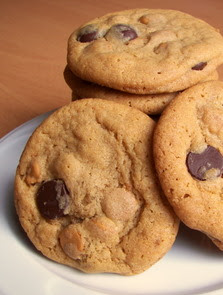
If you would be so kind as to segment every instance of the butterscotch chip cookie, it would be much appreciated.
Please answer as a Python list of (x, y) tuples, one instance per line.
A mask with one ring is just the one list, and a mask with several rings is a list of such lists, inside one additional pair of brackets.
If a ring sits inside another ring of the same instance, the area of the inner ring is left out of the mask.
[(185, 91), (172, 101), (162, 114), (154, 134), (154, 154), (155, 162), (160, 182), (165, 194), (179, 217), (190, 228), (198, 230), (204, 233), (223, 251), (223, 248), (223, 161), (223, 83), (219, 81), (212, 81), (199, 84)]
[[(85, 98), (100, 98), (113, 101), (136, 108), (143, 112), (147, 114), (152, 115), (160, 114), (168, 104), (179, 92), (168, 93), (152, 94), (144, 94), (146, 95), (129, 93), (117, 90), (102, 86), (83, 80), (79, 78), (70, 71), (67, 66), (64, 71), (64, 77), (66, 82), (72, 91), (72, 100), (75, 100)], [(210, 80), (218, 80), (218, 74), (216, 70), (205, 79)]]
[(220, 33), (213, 27), (203, 21), (192, 16), (179, 11), (172, 10), (152, 9), (134, 9), (109, 14), (95, 19), (83, 25), (72, 33), (68, 41), (68, 52), (67, 59), (69, 67), (73, 73), (84, 80), (90, 81), (105, 86), (127, 92), (145, 94), (153, 94), (171, 92), (175, 92), (189, 87), (197, 83), (202, 80), (215, 70), (217, 66), (223, 62), (223, 39)]
[(144, 271), (162, 257), (171, 247), (177, 234), (179, 222), (168, 203), (164, 198), (155, 176), (152, 153), (152, 139), (155, 122), (146, 115), (136, 109), (112, 102), (96, 99), (84, 99), (67, 105), (55, 112), (38, 127), (29, 140), (21, 157), (17, 170), (15, 181), (15, 204), (21, 224), (32, 242), (45, 256), (60, 263), (65, 264), (89, 273), (102, 272), (112, 272), (127, 275), (132, 275)]

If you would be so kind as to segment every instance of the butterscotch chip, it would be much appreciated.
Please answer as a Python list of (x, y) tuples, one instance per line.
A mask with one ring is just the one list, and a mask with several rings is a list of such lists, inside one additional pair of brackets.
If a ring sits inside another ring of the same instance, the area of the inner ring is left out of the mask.
[(167, 42), (163, 42), (161, 43), (156, 47), (154, 48), (154, 52), (157, 54), (161, 54), (159, 53), (166, 51), (167, 53), (168, 43)]
[[(132, 275), (142, 272), (147, 269), (163, 256), (171, 247), (175, 240), (178, 229), (179, 221), (166, 201), (159, 186), (154, 169), (152, 154), (152, 140), (155, 123), (150, 117), (136, 109), (109, 101), (98, 99), (83, 99), (69, 104), (56, 111), (37, 128), (30, 138), (23, 152), (17, 169), (15, 181), (15, 205), (21, 224), (32, 242), (44, 255), (53, 260), (88, 273), (111, 272), (126, 275)], [(41, 170), (41, 177), (39, 181), (27, 186), (25, 172), (29, 169), (30, 161), (35, 155), (38, 159)]]
[(129, 192), (122, 188), (117, 188), (107, 193), (103, 201), (102, 202), (102, 208), (107, 217), (108, 217), (113, 220), (117, 220), (126, 221), (132, 217), (136, 212), (139, 208), (139, 205), (133, 193)]
[(161, 24), (165, 24), (168, 21), (164, 14), (160, 14), (156, 13), (155, 14), (149, 13), (151, 14), (147, 14), (140, 17), (139, 20), (140, 22), (146, 25), (148, 25), (152, 27), (154, 27), (158, 25), (159, 27)]
[(36, 159), (32, 159), (34, 160), (31, 160), (30, 165), (27, 170), (26, 177), (26, 179), (25, 180), (28, 185), (33, 184), (34, 184), (39, 181), (41, 174), (41, 172), (39, 164), (37, 160)]
[(180, 219), (187, 225), (206, 234), (216, 244), (219, 249), (223, 250), (223, 207), (222, 199), (223, 185), (223, 138), (222, 133), (223, 119), (223, 83), (219, 81), (211, 81), (196, 85), (187, 90), (182, 93), (172, 101), (161, 116), (154, 134), (154, 157), (158, 175), (164, 192)]
[[(190, 15), (177, 10), (157, 9), (133, 9), (110, 13), (92, 20), (78, 28), (69, 36), (68, 45), (67, 59), (69, 67), (73, 73), (82, 79), (100, 85), (130, 93), (141, 94), (151, 94), (177, 92), (192, 86), (203, 80), (211, 74), (223, 61), (223, 37), (216, 29), (207, 23)], [(164, 43), (166, 43), (165, 49), (159, 46)], [(157, 50), (159, 48), (163, 50)]]
[(145, 15), (144, 15), (140, 17), (139, 20), (140, 22), (144, 24), (148, 24), (149, 22), (149, 17)]
[(113, 242), (117, 244), (118, 240), (119, 242), (118, 228), (114, 222), (110, 219), (105, 216), (100, 216), (102, 217), (97, 217), (90, 219), (87, 223), (86, 221), (85, 226), (89, 232), (92, 237), (97, 238), (103, 242)]
[(81, 257), (84, 253), (84, 242), (82, 237), (80, 233), (76, 230), (75, 225), (71, 225), (67, 227), (66, 226), (60, 234), (59, 241), (60, 239), (60, 244), (63, 250), (70, 258), (75, 259), (81, 259)]

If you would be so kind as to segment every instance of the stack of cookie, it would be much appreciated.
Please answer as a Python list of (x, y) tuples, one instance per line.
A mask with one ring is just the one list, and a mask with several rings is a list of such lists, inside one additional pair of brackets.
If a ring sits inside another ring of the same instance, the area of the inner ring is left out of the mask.
[(83, 25), (72, 33), (68, 42), (67, 66), (64, 72), (65, 80), (72, 90), (72, 96), (73, 100), (81, 98), (101, 98), (115, 101), (135, 107), (148, 114), (160, 114), (168, 103), (180, 92), (202, 81), (219, 79), (216, 69), (223, 61), (223, 44), (221, 34), (213, 27), (201, 20), (187, 14), (178, 11), (155, 9), (135, 9), (108, 14), (102, 17), (93, 20)]
[[(64, 73), (66, 80), (73, 90), (74, 101), (53, 113), (34, 132), (30, 138), (20, 159), (15, 178), (15, 205), (21, 224), (35, 247), (50, 259), (88, 273), (109, 272), (131, 275), (143, 272), (165, 255), (172, 246), (178, 233), (179, 219), (189, 227), (203, 232), (223, 251), (223, 83), (219, 81), (203, 81), (217, 78), (216, 68), (223, 62), (223, 38), (216, 30), (204, 22), (179, 11), (138, 9), (117, 13), (113, 13), (94, 20), (81, 27), (70, 36), (68, 47), (68, 65)], [(157, 123), (146, 114), (162, 114)]]

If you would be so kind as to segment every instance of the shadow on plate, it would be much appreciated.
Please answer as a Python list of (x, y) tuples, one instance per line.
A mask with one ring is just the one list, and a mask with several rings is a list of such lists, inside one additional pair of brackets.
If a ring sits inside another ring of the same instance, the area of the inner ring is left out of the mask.
[(13, 193), (14, 185), (14, 178), (9, 181), (7, 194), (5, 199), (3, 200), (5, 201), (4, 208), (5, 218), (12, 232), (18, 239), (20, 243), (21, 243), (27, 248), (33, 252), (38, 253), (39, 255), (39, 253), (28, 238), (19, 221), (14, 204), (14, 191)]
[(216, 256), (223, 259), (222, 251), (219, 249), (217, 247), (205, 234), (196, 230), (191, 229), (185, 225), (181, 222), (179, 232), (177, 239), (178, 246), (190, 249), (195, 252), (200, 252), (198, 253), (217, 257)]

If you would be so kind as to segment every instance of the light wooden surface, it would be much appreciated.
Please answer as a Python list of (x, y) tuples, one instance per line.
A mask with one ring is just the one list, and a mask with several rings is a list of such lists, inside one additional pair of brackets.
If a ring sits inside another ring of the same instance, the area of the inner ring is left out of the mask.
[[(63, 78), (63, 71), (66, 64), (66, 54), (67, 40), (72, 31), (80, 25), (93, 18), (109, 12), (133, 8), (161, 8), (176, 9), (189, 13), (206, 21), (219, 29), (223, 34), (223, 19), (222, 15), (223, 7), (223, 0), (187, 0), (183, 1), (169, 0), (152, 0), (148, 1), (132, 0), (125, 1), (111, 0), (85, 0), (81, 1), (71, 0), (40, 0), (36, 1), (24, 0), (7, 0), (0, 3), (0, 137), (26, 121), (38, 115), (61, 106), (70, 101), (71, 93)], [(219, 70), (221, 80), (223, 77), (223, 66)]]

